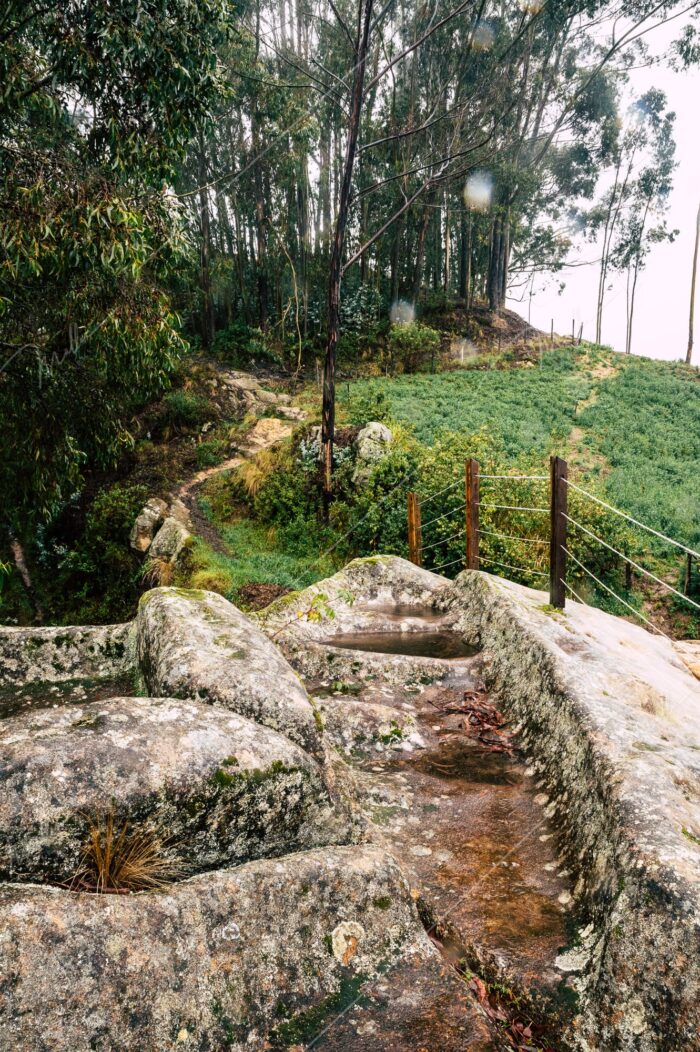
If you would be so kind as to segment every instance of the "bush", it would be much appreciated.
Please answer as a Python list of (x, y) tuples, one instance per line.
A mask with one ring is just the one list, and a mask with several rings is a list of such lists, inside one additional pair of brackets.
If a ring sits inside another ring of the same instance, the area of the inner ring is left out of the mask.
[(191, 430), (200, 427), (212, 417), (212, 407), (208, 400), (200, 395), (183, 390), (178, 390), (167, 393), (164, 398), (162, 411), (158, 422), (161, 430)]
[(200, 469), (218, 465), (226, 458), (229, 447), (227, 441), (220, 439), (212, 439), (210, 440), (201, 442), (196, 448), (195, 456), (197, 465)]
[(421, 364), (434, 365), (440, 350), (441, 342), (440, 333), (429, 327), (417, 322), (412, 323), (392, 326), (387, 340), (387, 351), (389, 359), (389, 366), (393, 370), (400, 366), (400, 371), (409, 373), (416, 372)]
[(140, 557), (129, 547), (129, 534), (134, 521), (148, 496), (148, 491), (143, 485), (117, 484), (98, 494), (86, 515), (84, 531), (76, 545), (68, 551), (65, 546), (48, 541), (41, 558), (51, 582), (47, 604), (64, 622), (101, 623), (125, 620), (132, 616), (141, 588), (142, 563)]

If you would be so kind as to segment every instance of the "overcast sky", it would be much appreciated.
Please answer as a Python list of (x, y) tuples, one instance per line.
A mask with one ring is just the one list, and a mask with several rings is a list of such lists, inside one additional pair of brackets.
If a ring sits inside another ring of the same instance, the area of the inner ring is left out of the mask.
[[(676, 74), (664, 64), (654, 68), (631, 71), (630, 88), (637, 96), (653, 85), (667, 92), (668, 107), (676, 112), (675, 130), (677, 163), (667, 225), (681, 231), (674, 242), (653, 246), (638, 280), (632, 350), (634, 354), (667, 359), (684, 358), (687, 349), (690, 279), (697, 209), (700, 202), (700, 69)], [(594, 338), (598, 273), (597, 265), (569, 269), (536, 283), (531, 306), (531, 323), (547, 332), (553, 317), (555, 332), (570, 333), (573, 319), (577, 333), (582, 322), (584, 338)], [(622, 352), (625, 347), (625, 275), (612, 275), (613, 288), (606, 295), (602, 334), (603, 342)], [(658, 30), (647, 39), (655, 54), (663, 55), (684, 24), (680, 19), (672, 25)], [(694, 364), (700, 364), (700, 286), (697, 295)], [(572, 254), (571, 259), (596, 259), (598, 254), (594, 244), (580, 243), (580, 252)], [(528, 303), (509, 298), (507, 305), (527, 318)], [(563, 279), (566, 289), (559, 295), (559, 285)]]

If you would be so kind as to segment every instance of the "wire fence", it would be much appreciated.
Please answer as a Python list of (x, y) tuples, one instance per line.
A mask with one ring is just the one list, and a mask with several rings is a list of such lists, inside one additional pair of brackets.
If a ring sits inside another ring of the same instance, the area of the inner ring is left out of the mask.
[[(460, 568), (485, 570), (504, 576), (516, 576), (520, 582), (542, 587), (542, 580), (548, 580), (550, 605), (564, 609), (567, 595), (576, 602), (592, 605), (581, 595), (602, 592), (654, 631), (670, 639), (670, 635), (631, 600), (634, 575), (650, 583), (690, 613), (700, 612), (700, 603), (690, 595), (693, 559), (700, 559), (700, 552), (624, 512), (568, 478), (568, 465), (561, 458), (552, 457), (549, 474), (480, 474), (477, 461), (466, 461), (464, 478), (457, 478), (423, 498), (412, 492), (408, 506), (409, 559), (437, 573)], [(618, 520), (628, 535), (630, 526), (664, 542), (672, 550), (685, 555), (685, 581), (680, 587), (661, 576), (663, 569), (656, 573), (627, 551), (633, 544), (614, 543), (614, 524)], [(616, 590), (611, 578), (620, 567), (624, 567), (626, 587)], [(443, 504), (456, 492), (460, 500), (444, 511), (433, 503), (441, 498)], [(609, 520), (611, 536), (607, 540), (597, 522)], [(430, 504), (433, 515), (425, 522), (421, 522), (421, 510)], [(576, 514), (569, 506), (570, 490), (575, 498)], [(459, 547), (464, 553), (455, 558)]]

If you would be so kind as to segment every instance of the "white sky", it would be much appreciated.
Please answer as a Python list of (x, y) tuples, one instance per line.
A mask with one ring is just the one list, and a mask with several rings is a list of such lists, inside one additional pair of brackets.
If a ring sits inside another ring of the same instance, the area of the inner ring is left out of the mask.
[[(681, 230), (674, 242), (653, 246), (638, 280), (632, 346), (632, 354), (667, 359), (684, 358), (687, 349), (690, 281), (697, 209), (700, 202), (700, 68), (677, 74), (665, 65), (631, 71), (630, 88), (637, 96), (653, 85), (666, 92), (668, 108), (675, 111), (676, 167), (667, 220), (669, 228)], [(576, 334), (583, 321), (583, 338), (594, 339), (598, 272), (598, 265), (565, 270), (535, 282), (531, 311), (531, 324), (548, 332), (553, 317), (555, 333), (570, 334), (574, 318)], [(608, 284), (614, 286), (607, 292), (602, 327), (602, 341), (620, 352), (625, 350), (625, 275), (613, 275)], [(649, 48), (657, 55), (663, 55), (670, 42), (679, 36), (684, 21), (680, 19), (671, 26), (661, 28), (648, 37)], [(700, 364), (700, 287), (696, 295), (694, 364)], [(596, 245), (581, 241), (579, 250), (570, 259), (597, 259)], [(506, 305), (527, 318), (528, 301), (509, 299)], [(559, 295), (560, 281), (566, 282), (566, 289)]]

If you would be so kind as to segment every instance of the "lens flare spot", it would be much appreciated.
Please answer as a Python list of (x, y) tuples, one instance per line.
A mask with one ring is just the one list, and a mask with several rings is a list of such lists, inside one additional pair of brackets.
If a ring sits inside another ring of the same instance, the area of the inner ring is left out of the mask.
[(390, 312), (390, 319), (393, 325), (408, 325), (413, 323), (415, 319), (415, 307), (407, 301), (400, 300), (391, 305)]
[(464, 190), (464, 200), (467, 208), (484, 211), (490, 207), (493, 193), (493, 177), (489, 172), (483, 171), (473, 172), (468, 178)]

